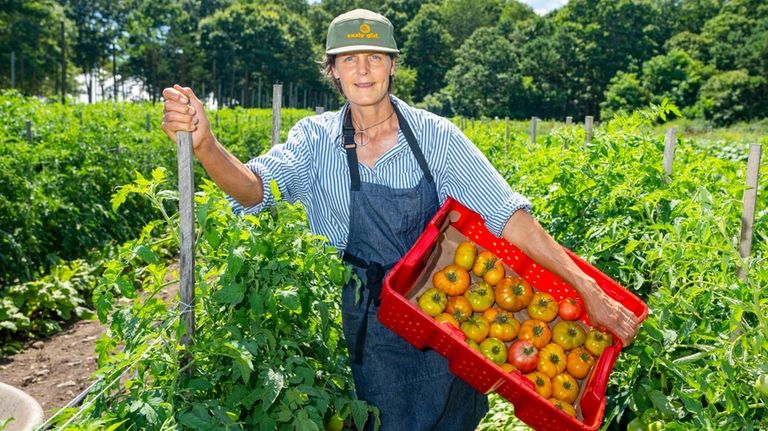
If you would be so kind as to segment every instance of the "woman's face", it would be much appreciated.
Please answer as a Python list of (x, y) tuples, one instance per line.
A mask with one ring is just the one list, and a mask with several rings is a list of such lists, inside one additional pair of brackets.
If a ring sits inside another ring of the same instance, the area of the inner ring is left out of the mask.
[(390, 76), (394, 76), (395, 66), (395, 61), (387, 54), (376, 52), (354, 52), (336, 55), (333, 70), (334, 78), (339, 79), (345, 95), (353, 105), (369, 106), (377, 104), (387, 96)]

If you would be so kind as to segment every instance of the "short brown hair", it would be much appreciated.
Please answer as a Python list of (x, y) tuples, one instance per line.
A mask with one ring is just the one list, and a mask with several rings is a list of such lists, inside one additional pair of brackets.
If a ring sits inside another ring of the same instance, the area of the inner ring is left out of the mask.
[[(323, 70), (323, 75), (339, 93), (343, 96), (344, 94), (340, 81), (333, 76), (333, 71), (332, 69), (335, 64), (336, 54), (326, 54), (324, 59), (321, 63)], [(387, 92), (391, 94), (394, 84), (394, 76), (390, 75)], [(398, 53), (387, 53), (387, 54), (393, 62), (398, 57)]]

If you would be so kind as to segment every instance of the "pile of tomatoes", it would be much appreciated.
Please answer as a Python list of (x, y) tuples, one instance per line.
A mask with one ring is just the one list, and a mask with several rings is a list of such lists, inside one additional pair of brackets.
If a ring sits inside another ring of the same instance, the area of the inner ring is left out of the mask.
[(515, 274), (508, 275), (501, 260), (489, 251), (478, 251), (474, 243), (466, 241), (457, 246), (454, 256), (454, 262), (435, 272), (432, 278), (433, 287), (426, 290), (418, 299), (419, 307), (438, 322), (452, 324), (463, 332), (469, 345), (507, 372), (520, 372), (533, 382), (536, 392), (570, 415), (576, 417), (574, 405), (579, 393), (581, 380), (585, 378), (603, 350), (612, 344), (612, 335), (595, 330), (577, 322), (583, 312), (581, 303), (571, 297), (558, 301), (549, 293), (533, 290), (529, 283)]

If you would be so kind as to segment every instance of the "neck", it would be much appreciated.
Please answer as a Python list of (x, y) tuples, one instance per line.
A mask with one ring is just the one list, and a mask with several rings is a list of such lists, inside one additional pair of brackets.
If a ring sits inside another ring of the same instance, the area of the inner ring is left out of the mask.
[[(387, 128), (389, 121), (384, 121), (388, 117), (393, 113), (394, 109), (391, 99), (387, 96), (377, 103), (373, 105), (358, 105), (350, 102), (350, 107), (353, 123), (357, 129), (364, 129), (383, 121), (385, 122), (375, 128), (379, 129), (383, 129)], [(393, 115), (390, 120), (395, 117)]]

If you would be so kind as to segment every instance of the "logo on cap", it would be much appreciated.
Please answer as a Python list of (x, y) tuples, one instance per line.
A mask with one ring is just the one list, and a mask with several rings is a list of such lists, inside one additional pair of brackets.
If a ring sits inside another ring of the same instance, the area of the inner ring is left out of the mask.
[(364, 23), (360, 25), (359, 30), (362, 33), (366, 34), (371, 32), (371, 28), (369, 24)]

